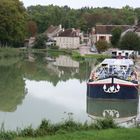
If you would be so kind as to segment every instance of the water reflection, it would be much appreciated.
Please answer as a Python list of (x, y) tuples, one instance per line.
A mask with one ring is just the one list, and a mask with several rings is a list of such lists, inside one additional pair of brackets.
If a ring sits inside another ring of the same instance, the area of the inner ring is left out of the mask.
[[(69, 56), (61, 55), (55, 58), (55, 62), (52, 61), (52, 62), (47, 61), (47, 63), (45, 59), (43, 59), (43, 56), (41, 57), (36, 55), (35, 62), (27, 61), (24, 62), (23, 67), (25, 74), (25, 76), (27, 79), (41, 81), (41, 80), (46, 81), (52, 82), (55, 87), (59, 82), (60, 81), (66, 81), (70, 79), (77, 79), (81, 81), (79, 82), (86, 81), (89, 74), (88, 74), (87, 70), (89, 71), (91, 70), (89, 66), (88, 64), (87, 66), (87, 62), (84, 61), (80, 62), (74, 60)], [(46, 57), (44, 54), (44, 58)]]
[(0, 65), (0, 97), (1, 95), (0, 102), (0, 124), (4, 122), (5, 129), (16, 129), (17, 127), (22, 128), (31, 125), (34, 127), (36, 127), (40, 124), (41, 120), (45, 118), (55, 123), (60, 122), (67, 119), (69, 113), (73, 115), (74, 120), (79, 121), (85, 122), (87, 118), (86, 109), (86, 77), (87, 79), (85, 67), (87, 65), (85, 61), (80, 62), (73, 60), (68, 56), (64, 56), (62, 55), (55, 58), (56, 61), (46, 62), (46, 59), (43, 59), (47, 56), (44, 54), (27, 54), (24, 59), (16, 59), (16, 61), (9, 61), (8, 65)]
[(123, 124), (132, 125), (136, 123), (136, 119), (138, 114), (138, 109), (139, 99), (133, 100), (103, 100), (105, 99), (100, 100), (96, 100), (92, 98), (87, 97), (87, 112), (91, 118), (96, 119), (107, 117), (111, 117), (119, 124)]
[(22, 73), (20, 69), (20, 65), (13, 64), (13, 58), (11, 62), (11, 66), (9, 62), (8, 65), (0, 65), (0, 111), (8, 112), (12, 112), (16, 110), (17, 106), (17, 105), (21, 104), (23, 99), (24, 99), (25, 93), (25, 82), (22, 77)]

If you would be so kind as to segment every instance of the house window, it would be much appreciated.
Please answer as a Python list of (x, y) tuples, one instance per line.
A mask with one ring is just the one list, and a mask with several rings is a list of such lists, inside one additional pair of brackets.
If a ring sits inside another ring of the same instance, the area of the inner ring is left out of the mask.
[(112, 37), (110, 35), (109, 40), (110, 42)]
[(106, 40), (106, 36), (101, 36), (100, 35), (99, 40)]

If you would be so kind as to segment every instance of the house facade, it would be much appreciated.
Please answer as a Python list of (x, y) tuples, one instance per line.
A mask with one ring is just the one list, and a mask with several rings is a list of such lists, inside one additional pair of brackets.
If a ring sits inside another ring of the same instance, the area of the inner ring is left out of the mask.
[(60, 47), (58, 48), (65, 49), (75, 49), (79, 48), (80, 44), (80, 39), (79, 32), (78, 32), (74, 29), (66, 29), (66, 30), (60, 33), (59, 36), (55, 37), (57, 47), (58, 46)]
[(34, 46), (36, 39), (35, 37), (30, 37), (29, 39), (25, 39), (24, 43), (24, 47), (31, 48)]
[(110, 43), (112, 35), (111, 34), (112, 30), (118, 27), (122, 29), (122, 31), (124, 31), (130, 28), (132, 26), (128, 25), (96, 25), (95, 30), (95, 35), (93, 36), (96, 36), (96, 39), (94, 39), (95, 41), (95, 43), (100, 40), (104, 40), (108, 42), (109, 43)]

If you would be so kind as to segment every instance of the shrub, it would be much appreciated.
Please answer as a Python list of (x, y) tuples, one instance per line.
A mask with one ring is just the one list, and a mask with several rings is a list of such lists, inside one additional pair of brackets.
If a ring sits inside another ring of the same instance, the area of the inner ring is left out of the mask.
[(81, 56), (81, 54), (75, 51), (73, 52), (72, 53), (72, 58), (76, 60), (84, 60), (84, 58), (85, 57)]
[(113, 128), (117, 128), (117, 126), (114, 122), (112, 118), (106, 118), (102, 120), (97, 120), (95, 124), (94, 123), (95, 129), (104, 129)]
[(29, 127), (28, 127), (24, 129), (19, 131), (18, 135), (24, 137), (32, 137), (36, 136), (35, 131), (30, 125)]
[(99, 40), (98, 42), (97, 40), (96, 46), (99, 53), (106, 51), (109, 47), (109, 43), (108, 45), (107, 41), (103, 40)]
[(33, 47), (33, 48), (44, 49), (46, 48), (46, 44), (47, 38), (45, 35), (41, 34), (37, 36), (36, 39), (35, 43)]
[(0, 132), (0, 140), (13, 140), (17, 135), (15, 132)]

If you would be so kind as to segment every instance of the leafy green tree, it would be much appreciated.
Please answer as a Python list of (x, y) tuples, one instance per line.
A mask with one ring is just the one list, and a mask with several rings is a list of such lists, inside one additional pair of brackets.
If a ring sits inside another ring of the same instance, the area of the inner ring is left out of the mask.
[(108, 45), (107, 41), (103, 40), (99, 40), (98, 42), (97, 40), (96, 47), (99, 53), (106, 51), (109, 47), (109, 43)]
[(127, 5), (121, 9), (121, 15), (124, 20), (125, 18), (125, 23), (123, 24), (134, 24), (135, 14), (135, 12), (133, 8)]
[(140, 38), (136, 33), (132, 32), (129, 32), (127, 33), (121, 38), (119, 47), (121, 48), (119, 49), (124, 49), (133, 50), (140, 51)]
[(0, 42), (3, 46), (8, 45), (18, 46), (24, 39), (26, 34), (26, 30), (25, 26), (26, 22), (26, 18), (27, 16), (25, 8), (24, 8), (22, 3), (18, 0), (0, 0)]
[(84, 7), (80, 9), (72, 9), (67, 6), (62, 7), (50, 5), (48, 6), (44, 6), (39, 5), (35, 6), (31, 6), (27, 8), (27, 11), (30, 18), (30, 20), (32, 20), (36, 22), (38, 27), (38, 32), (41, 33), (45, 31), (50, 25), (56, 25), (63, 24), (61, 25), (65, 28), (79, 28), (83, 30), (83, 31), (87, 31), (87, 29), (92, 27), (96, 25), (97, 23), (106, 24), (131, 24), (131, 26), (134, 22), (135, 16), (138, 15), (139, 15), (139, 9), (136, 9), (136, 10), (128, 6), (126, 6), (121, 9), (109, 8), (111, 7), (96, 8), (90, 7), (92, 8), (86, 7)]
[(42, 49), (46, 48), (46, 44), (47, 38), (45, 35), (41, 34), (36, 37), (35, 45), (33, 47), (35, 48)]
[(114, 47), (118, 47), (117, 46), (119, 43), (120, 38), (122, 31), (120, 27), (117, 27), (112, 30), (112, 35), (111, 42)]

